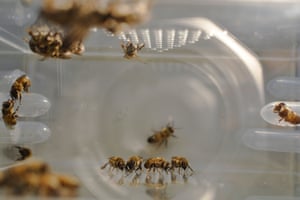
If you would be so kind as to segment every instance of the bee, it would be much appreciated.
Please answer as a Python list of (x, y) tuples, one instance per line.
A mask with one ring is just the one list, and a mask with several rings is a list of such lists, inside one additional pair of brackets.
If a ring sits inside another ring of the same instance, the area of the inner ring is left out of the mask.
[(10, 95), (13, 101), (18, 100), (19, 100), (19, 104), (21, 104), (22, 96), (22, 92), (29, 92), (29, 87), (31, 86), (31, 82), (30, 78), (26, 75), (25, 74), (19, 77), (18, 77), (11, 87), (10, 91)]
[(153, 172), (157, 169), (161, 169), (167, 172), (170, 168), (171, 167), (170, 163), (163, 158), (161, 157), (153, 157), (148, 159), (147, 159), (144, 164), (144, 167), (149, 171), (153, 170)]
[(146, 45), (142, 43), (140, 44), (134, 44), (131, 42), (127, 42), (126, 44), (122, 43), (121, 46), (123, 50), (124, 54), (124, 58), (130, 59), (136, 57), (138, 52), (139, 51)]
[(177, 156), (173, 156), (171, 159), (171, 168), (169, 168), (173, 171), (176, 168), (178, 168), (180, 174), (180, 172), (181, 167), (184, 171), (188, 168), (189, 169), (193, 172), (194, 171), (190, 166), (188, 160), (184, 157)]
[(148, 137), (147, 142), (151, 144), (158, 144), (158, 148), (163, 143), (167, 146), (169, 136), (170, 137), (177, 137), (174, 135), (175, 129), (169, 122), (166, 126), (159, 131), (152, 131), (155, 133), (152, 136)]
[(292, 124), (300, 124), (300, 116), (289, 108), (285, 103), (281, 102), (281, 103), (276, 104), (273, 109), (273, 112), (278, 114), (281, 118), (280, 117), (279, 122), (281, 122), (283, 120)]
[(110, 165), (110, 168), (117, 169), (121, 170), (122, 171), (125, 169), (126, 165), (125, 161), (120, 157), (115, 156), (111, 156), (113, 157), (110, 157), (107, 163), (105, 163), (102, 167), (101, 165), (101, 169), (105, 169), (107, 165)]
[(31, 149), (30, 149), (26, 147), (22, 147), (17, 145), (13, 145), (4, 149), (3, 153), (9, 158), (16, 161), (21, 161), (26, 159), (30, 157), (31, 157), (32, 153)]
[(125, 168), (128, 173), (130, 173), (134, 171), (137, 172), (138, 170), (142, 170), (142, 168), (143, 158), (139, 156), (134, 156), (130, 157), (126, 163), (126, 164)]
[(14, 101), (11, 99), (8, 100), (2, 103), (2, 118), (6, 126), (11, 129), (16, 125), (18, 116), (16, 113), (17, 113), (19, 107), (16, 108), (16, 110), (14, 110)]

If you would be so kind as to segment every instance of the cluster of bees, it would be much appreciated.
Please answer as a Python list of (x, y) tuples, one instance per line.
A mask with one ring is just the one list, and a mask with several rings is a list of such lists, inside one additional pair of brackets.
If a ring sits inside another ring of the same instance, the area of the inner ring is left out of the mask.
[(85, 50), (84, 46), (81, 41), (72, 42), (72, 44), (66, 45), (66, 44), (63, 31), (61, 31), (49, 28), (49, 26), (45, 24), (44, 25), (38, 26), (33, 26), (29, 28), (28, 33), (30, 35), (30, 39), (28, 41), (30, 49), (34, 52), (44, 57), (45, 58), (49, 57), (66, 59), (71, 58), (72, 54), (74, 54), (81, 55), (84, 51)]
[[(140, 177), (141, 173), (146, 169), (146, 178), (145, 183), (150, 185), (152, 178), (150, 172), (155, 173), (157, 172), (159, 176), (158, 182), (161, 184), (164, 184), (163, 179), (162, 172), (165, 172), (167, 174), (171, 173), (171, 178), (172, 182), (176, 182), (176, 170), (179, 175), (182, 175), (182, 178), (186, 180), (188, 176), (192, 175), (194, 171), (189, 164), (187, 158), (180, 156), (173, 156), (170, 162), (165, 159), (166, 158), (160, 157), (152, 157), (144, 160), (141, 156), (132, 156), (126, 161), (122, 158), (117, 156), (113, 156), (107, 159), (109, 160), (101, 167), (102, 170), (109, 166), (109, 170), (111, 171), (115, 169), (125, 172), (126, 176), (135, 172), (135, 175), (132, 182), (136, 181), (136, 179)], [(177, 137), (174, 135), (175, 129), (171, 123), (169, 123), (159, 131), (154, 131), (153, 135), (147, 138), (147, 142), (151, 144), (157, 145), (159, 148), (163, 143), (167, 147), (169, 137)], [(190, 170), (191, 173), (187, 174), (185, 170)], [(185, 171), (181, 174), (181, 170)]]
[[(44, 4), (40, 11), (38, 22), (46, 22), (44, 23), (36, 23), (28, 29), (28, 33), (31, 38), (27, 40), (31, 50), (45, 58), (49, 57), (60, 58), (71, 58), (72, 54), (81, 55), (85, 50), (84, 46), (82, 42), (88, 34), (91, 28), (100, 27), (114, 34), (120, 33), (127, 27), (131, 27), (145, 21), (148, 16), (151, 5), (150, 0), (128, 2), (123, 2), (118, 0), (102, 1), (90, 0), (88, 1), (72, 0), (69, 5), (57, 7), (55, 5), (55, 1), (51, 0), (44, 0)], [(135, 44), (130, 43), (122, 45), (121, 46), (124, 50), (127, 59), (135, 56), (137, 52), (143, 48), (145, 44)]]
[[(25, 92), (29, 92), (29, 87), (31, 86), (31, 82), (30, 78), (26, 75), (24, 74), (16, 79), (14, 83), (12, 85), (10, 91), (10, 99), (7, 100), (2, 103), (2, 118), (7, 128), (12, 129), (17, 123), (17, 119), (18, 117), (17, 112), (21, 103), (22, 97), (22, 93)], [(18, 105), (16, 105), (16, 104), (18, 100)]]
[(279, 122), (281, 122), (283, 120), (290, 123), (294, 125), (300, 124), (300, 116), (285, 104), (286, 103), (281, 102), (281, 103), (276, 104), (273, 109), (274, 114), (275, 113), (278, 113), (279, 117), (280, 117)]
[[(8, 195), (34, 195), (38, 196), (69, 197), (77, 196), (77, 191), (79, 187), (79, 182), (74, 177), (66, 175), (58, 174), (51, 172), (50, 167), (44, 162), (34, 160), (32, 161), (23, 161), (24, 160), (31, 157), (32, 153), (31, 149), (18, 145), (11, 145), (3, 149), (3, 154), (7, 157), (15, 161), (22, 161), (20, 164), (9, 168), (3, 171), (0, 171), (0, 188), (4, 188)], [(24, 92), (28, 92), (31, 85), (31, 81), (28, 76), (24, 74), (17, 78), (12, 85), (10, 91), (10, 98), (2, 103), (2, 119), (7, 128), (13, 129), (17, 122), (18, 117), (17, 112), (22, 103), (22, 95)]]
[(21, 195), (35, 195), (43, 197), (72, 197), (77, 196), (77, 192), (79, 187), (79, 181), (75, 177), (66, 175), (59, 174), (52, 172), (49, 166), (44, 162), (36, 160), (27, 161), (20, 165), (17, 165), (0, 172), (0, 188), (5, 189), (6, 193), (12, 195), (20, 196)]

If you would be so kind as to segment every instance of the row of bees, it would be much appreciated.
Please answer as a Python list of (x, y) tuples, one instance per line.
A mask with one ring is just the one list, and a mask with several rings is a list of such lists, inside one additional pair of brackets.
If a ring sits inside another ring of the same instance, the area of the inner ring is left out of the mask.
[[(18, 116), (17, 113), (21, 104), (22, 97), (22, 93), (25, 92), (29, 92), (29, 87), (31, 86), (31, 82), (30, 78), (26, 75), (24, 74), (17, 78), (13, 84), (12, 85), (10, 91), (10, 98), (2, 103), (2, 118), (6, 126), (6, 127), (11, 129), (17, 124), (17, 120)], [(17, 102), (18, 100), (18, 106), (17, 104), (16, 106)]]
[[(132, 156), (126, 161), (122, 158), (117, 156), (113, 156), (108, 158), (108, 162), (101, 166), (101, 170), (103, 170), (109, 166), (109, 173), (112, 173), (113, 170), (116, 169), (122, 172), (121, 179), (117, 182), (123, 182), (123, 174), (127, 177), (133, 173), (133, 177), (130, 183), (137, 183), (139, 179), (144, 172), (145, 176), (146, 174), (144, 183), (148, 185), (151, 184), (158, 184), (163, 185), (168, 182), (163, 181), (166, 179), (164, 174), (169, 175), (170, 173), (172, 183), (175, 183), (177, 175), (180, 175), (183, 180), (187, 181), (188, 177), (192, 175), (194, 171), (191, 167), (187, 158), (180, 156), (173, 156), (170, 162), (165, 159), (166, 158), (160, 157), (152, 157), (144, 160), (141, 156)], [(157, 177), (156, 183), (152, 181)]]
[[(194, 171), (191, 167), (187, 158), (180, 156), (173, 156), (170, 161), (169, 161), (162, 157), (153, 157), (144, 159), (140, 156), (131, 156), (127, 161), (122, 158), (118, 156), (113, 156), (108, 158), (108, 161), (101, 167), (101, 171), (105, 169), (109, 166), (108, 174), (112, 175), (113, 170), (117, 170), (122, 172), (122, 175), (118, 183), (123, 183), (123, 174), (127, 177), (132, 177), (130, 183), (135, 184), (139, 181), (144, 174), (146, 180), (142, 182), (148, 186), (151, 185), (163, 185), (168, 182), (165, 182), (166, 176), (170, 174), (172, 183), (175, 183), (177, 175), (181, 176), (184, 181), (187, 181), (188, 177), (192, 175)], [(172, 123), (167, 123), (167, 125), (163, 127), (159, 130), (154, 130), (152, 135), (147, 138), (147, 143), (160, 147), (164, 144), (166, 148), (170, 137), (177, 137), (174, 134), (176, 129)], [(183, 173), (180, 172), (183, 171)]]

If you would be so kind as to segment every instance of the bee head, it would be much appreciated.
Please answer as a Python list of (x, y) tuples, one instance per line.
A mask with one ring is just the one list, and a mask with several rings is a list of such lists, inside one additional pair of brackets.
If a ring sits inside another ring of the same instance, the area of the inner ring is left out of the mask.
[(127, 171), (129, 171), (133, 170), (135, 163), (135, 162), (131, 160), (127, 162), (125, 167)]
[(150, 143), (155, 143), (156, 141), (154, 136), (150, 136), (149, 138), (148, 136), (147, 142)]
[(11, 102), (9, 101), (5, 101), (5, 103), (4, 101), (2, 105), (3, 109), (9, 109), (11, 105)]
[(174, 133), (174, 127), (170, 125), (166, 125), (168, 126), (166, 127), (168, 131), (168, 132), (173, 133)]
[(147, 161), (144, 163), (144, 167), (147, 169), (150, 167), (150, 163)]
[(119, 162), (118, 165), (119, 169), (123, 170), (124, 169), (125, 169), (126, 164), (124, 163), (126, 162)]
[(282, 109), (286, 107), (286, 104), (282, 102), (283, 103), (276, 104), (274, 107), (273, 112), (276, 113), (280, 112), (281, 110)]
[(163, 169), (165, 170), (169, 170), (171, 167), (170, 163), (166, 161), (166, 162), (163, 163)]

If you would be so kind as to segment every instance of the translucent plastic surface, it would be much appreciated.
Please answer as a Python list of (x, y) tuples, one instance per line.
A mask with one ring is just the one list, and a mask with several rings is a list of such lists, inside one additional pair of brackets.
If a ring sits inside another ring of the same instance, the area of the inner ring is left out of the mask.
[(267, 90), (270, 94), (278, 99), (285, 100), (300, 100), (300, 78), (298, 77), (278, 77), (268, 82), (267, 86)]
[(245, 199), (247, 200), (299, 200), (299, 197), (289, 196), (251, 196), (247, 198)]
[[(125, 37), (130, 41), (148, 43), (146, 47), (139, 52), (139, 56), (147, 62), (141, 62), (134, 60), (129, 61), (124, 59), (122, 55), (105, 52), (105, 59), (100, 67), (97, 56), (96, 43), (91, 43), (100, 40), (103, 36), (98, 30), (91, 35), (92, 41), (88, 41), (87, 46), (96, 47), (89, 50), (86, 55), (91, 57), (89, 61), (79, 60), (70, 63), (62, 68), (62, 92), (65, 97), (61, 101), (69, 106), (63, 108), (72, 112), (72, 120), (63, 114), (64, 124), (72, 123), (71, 133), (81, 132), (76, 138), (80, 147), (80, 154), (84, 161), (79, 159), (76, 166), (79, 175), (84, 183), (97, 198), (130, 199), (139, 199), (146, 198), (151, 187), (147, 187), (144, 171), (136, 187), (131, 186), (132, 176), (125, 176), (122, 181), (122, 175), (115, 170), (112, 175), (106, 170), (100, 170), (100, 166), (104, 164), (110, 156), (120, 156), (126, 160), (133, 155), (139, 155), (146, 158), (153, 156), (161, 156), (169, 160), (175, 155), (186, 156), (195, 172), (186, 182), (179, 178), (179, 183), (173, 184), (168, 173), (165, 177), (166, 188), (177, 199), (187, 196), (191, 199), (196, 199), (207, 194), (202, 174), (210, 165), (214, 165), (215, 159), (228, 150), (223, 148), (228, 141), (224, 138), (236, 136), (239, 130), (249, 127), (261, 120), (257, 118), (263, 101), (261, 78), (261, 69), (255, 58), (234, 40), (230, 36), (227, 32), (219, 28), (206, 19), (185, 19), (176, 24), (176, 20), (158, 26), (152, 25), (149, 29), (149, 34), (143, 29), (128, 33)], [(169, 117), (173, 118), (176, 138), (169, 138), (167, 148), (163, 144), (160, 148), (147, 144), (147, 139), (155, 130), (159, 130), (167, 124)], [(226, 58), (234, 55), (237, 59), (217, 59), (211, 55), (221, 55)], [(82, 120), (84, 116), (84, 122), (85, 128), (82, 128)], [(75, 80), (89, 80), (85, 83)], [(112, 44), (120, 46), (118, 41)], [(238, 52), (242, 56), (237, 56), (234, 52)], [(91, 126), (95, 120), (97, 125)], [(253, 101), (253, 95), (258, 97)], [(88, 117), (82, 113), (89, 113)], [(172, 44), (181, 48), (175, 48)], [(96, 92), (93, 88), (99, 88)], [(184, 37), (179, 35), (185, 33)]]
[[(288, 126), (292, 127), (296, 126), (300, 126), (300, 124), (293, 124), (284, 120), (278, 121), (281, 119), (278, 114), (273, 112), (274, 106), (282, 102), (271, 102), (263, 107), (261, 110), (261, 117), (267, 122), (274, 125), (283, 126)], [(299, 114), (300, 114), (300, 103), (298, 102), (284, 102), (291, 110)]]
[(51, 133), (50, 129), (44, 124), (39, 122), (19, 121), (21, 122), (18, 122), (14, 129), (7, 129), (3, 123), (0, 123), (0, 131), (1, 129), (0, 138), (0, 143), (5, 144), (32, 144), (44, 142), (46, 140), (50, 137)]
[(243, 138), (243, 142), (248, 146), (254, 149), (259, 150), (271, 151), (282, 152), (295, 152), (300, 153), (300, 135), (298, 131), (288, 130), (280, 129), (282, 130), (272, 129), (250, 129), (244, 134)]

